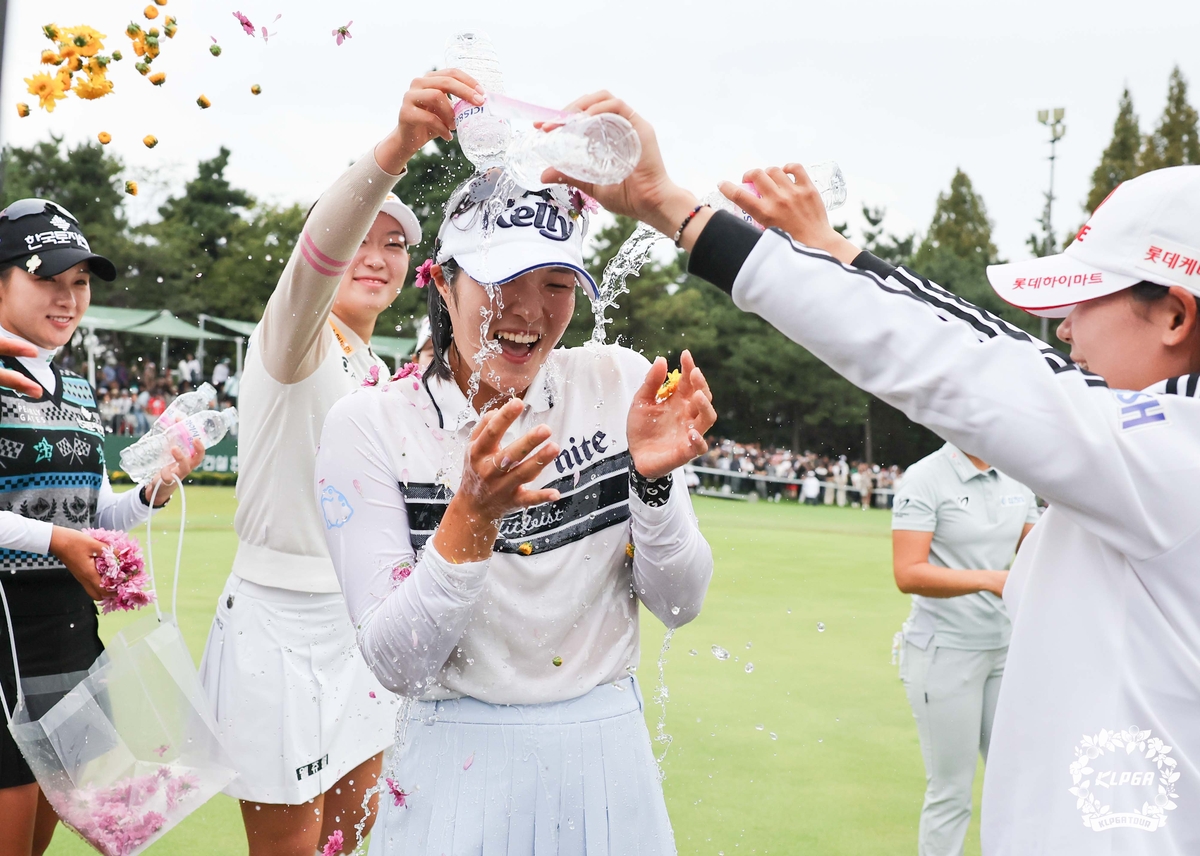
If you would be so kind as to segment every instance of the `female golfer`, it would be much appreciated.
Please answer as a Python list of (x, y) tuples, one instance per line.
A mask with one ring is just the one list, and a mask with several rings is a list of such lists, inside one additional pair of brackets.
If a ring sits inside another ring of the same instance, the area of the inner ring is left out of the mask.
[(918, 853), (922, 856), (955, 856), (962, 853), (971, 813), (972, 789), (978, 755), (987, 758), (995, 708), (1001, 686), (1011, 627), (1002, 599), (1008, 568), (1019, 546), (1039, 518), (1035, 498), (1028, 488), (948, 443), (943, 448), (910, 466), (895, 499), (892, 515), (894, 574), (899, 591), (912, 595), (912, 611), (903, 628), (900, 673), (915, 718), (926, 771), (927, 785), (918, 831)]
[(1193, 802), (1200, 777), (1200, 581), (1195, 558), (1200, 552), (1200, 175), (1200, 165), (1160, 169), (1123, 183), (1099, 207), (1063, 254), (988, 268), (989, 282), (1004, 299), (1035, 314), (1064, 319), (1056, 332), (1070, 347), (1070, 357), (904, 268), (895, 268), (861, 251), (830, 227), (819, 193), (799, 165), (747, 173), (762, 198), (726, 183), (722, 190), (769, 231), (764, 233), (725, 212), (698, 211), (696, 198), (669, 180), (649, 123), (606, 92), (577, 101), (575, 109), (624, 114), (639, 131), (643, 158), (629, 179), (615, 187), (581, 187), (609, 208), (678, 235), (692, 271), (727, 291), (740, 308), (759, 314), (853, 382), (1030, 486), (1050, 504), (1014, 565), (1004, 593), (1014, 628), (993, 731), (981, 813), (983, 852), (988, 856), (1200, 853), (1200, 813)]
[(393, 742), (394, 700), (363, 665), (321, 530), (321, 515), (311, 492), (313, 465), (323, 418), (335, 401), (387, 368), (368, 345), (378, 315), (396, 299), (408, 270), (408, 247), (420, 241), (420, 225), (411, 210), (390, 193), (410, 157), (434, 137), (450, 138), (454, 120), (447, 95), (479, 101), (473, 79), (454, 71), (416, 79), (404, 97), (396, 128), (336, 181), (315, 204), (250, 344), (239, 396), (241, 414), (236, 556), (210, 631), (200, 672), (223, 738), (241, 774), (225, 791), (240, 800), (251, 856), (312, 856), (336, 829), (350, 830), (360, 818), (363, 792), (375, 783), (383, 750)]
[(409, 374), (340, 401), (326, 422), (317, 464), (317, 484), (329, 546), (367, 664), (387, 687), (416, 701), (406, 712), (407, 730), (371, 845), (375, 854), (502, 852), (510, 854), (675, 853), (634, 672), (639, 656), (638, 602), (674, 629), (698, 615), (712, 571), (711, 551), (698, 530), (680, 468), (707, 448), (702, 436), (716, 420), (706, 382), (685, 350), (681, 374), (667, 383), (667, 365), (618, 346), (556, 349), (574, 310), (576, 284), (596, 295), (581, 254), (587, 220), (578, 193), (519, 190), (489, 203), (498, 170), (472, 179), (452, 195), (434, 256), (429, 304), (435, 358), (424, 378)]
[[(0, 678), (11, 713), (18, 697), (8, 635), (13, 634), (22, 681), (63, 675), (82, 680), (102, 650), (94, 601), (104, 597), (95, 560), (105, 545), (79, 530), (90, 528), (127, 529), (149, 518), (151, 495), (157, 508), (167, 503), (181, 480), (204, 458), (198, 441), (191, 456), (175, 450), (176, 462), (164, 468), (150, 483), (117, 496), (110, 487), (104, 462), (104, 430), (91, 385), (53, 362), (58, 349), (70, 341), (90, 303), (90, 276), (112, 281), (117, 274), (110, 260), (92, 253), (75, 217), (57, 204), (41, 199), (22, 199), (0, 212), (0, 367), (0, 553), (0, 579), (13, 621), (9, 628), (0, 609)], [(48, 848), (58, 818), (46, 800), (6, 726), (0, 729), (0, 856), (37, 856)]]

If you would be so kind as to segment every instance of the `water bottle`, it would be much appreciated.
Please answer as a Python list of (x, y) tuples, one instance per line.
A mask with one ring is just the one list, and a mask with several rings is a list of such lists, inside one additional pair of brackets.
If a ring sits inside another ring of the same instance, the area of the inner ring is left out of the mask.
[(237, 422), (238, 417), (235, 407), (220, 411), (206, 410), (195, 413), (157, 434), (144, 436), (135, 443), (123, 450), (120, 455), (121, 468), (136, 482), (145, 482), (164, 467), (173, 462), (172, 448), (179, 448), (190, 455), (193, 447), (193, 441), (199, 439), (206, 450), (218, 443)]
[[(827, 211), (835, 210), (845, 203), (847, 194), (845, 178), (837, 163), (832, 161), (804, 167), (806, 172), (821, 196)], [(763, 228), (750, 215), (726, 197), (717, 189), (701, 200), (716, 210), (724, 210), (732, 213), (759, 228)], [(746, 181), (742, 186), (756, 197), (760, 195), (752, 183)]]
[(151, 426), (146, 434), (158, 434), (195, 413), (212, 408), (217, 403), (217, 392), (211, 384), (205, 382), (195, 390), (178, 396), (165, 410)]
[[(459, 143), (464, 155), (480, 170), (500, 164), (511, 140), (511, 130), (508, 122), (494, 114), (486, 104), (478, 106), (459, 99), (453, 106)], [(487, 93), (503, 94), (504, 87), (502, 70), (494, 47), (487, 35), (477, 32), (464, 32), (449, 38), (445, 50), (445, 67), (458, 68), (470, 74)]]
[(580, 181), (603, 185), (618, 184), (632, 173), (641, 157), (641, 143), (635, 130), (627, 120), (617, 114), (576, 114), (567, 119), (562, 125), (547, 132), (534, 129), (517, 139), (505, 160), (506, 168), (520, 186), (530, 190), (538, 190), (547, 186), (540, 181), (545, 168), (553, 167), (566, 176)]

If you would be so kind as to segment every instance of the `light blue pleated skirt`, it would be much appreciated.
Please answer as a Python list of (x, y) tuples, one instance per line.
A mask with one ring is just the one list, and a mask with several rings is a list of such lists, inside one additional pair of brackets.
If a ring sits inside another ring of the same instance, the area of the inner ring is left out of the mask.
[(408, 731), (392, 774), (396, 785), (409, 794), (404, 807), (397, 807), (386, 786), (380, 795), (381, 810), (371, 838), (369, 856), (585, 856), (668, 856), (676, 851), (636, 681), (632, 676), (615, 684), (605, 684), (574, 700), (546, 704), (494, 705), (470, 698), (436, 702), (415, 702), (410, 709)]

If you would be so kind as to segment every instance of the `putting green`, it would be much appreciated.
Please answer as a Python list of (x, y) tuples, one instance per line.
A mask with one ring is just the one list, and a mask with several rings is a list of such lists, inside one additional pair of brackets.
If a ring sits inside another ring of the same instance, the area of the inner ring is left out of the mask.
[[(817, 853), (862, 856), (914, 852), (924, 779), (915, 726), (890, 657), (891, 638), (908, 612), (908, 598), (897, 593), (890, 574), (889, 516), (886, 512), (696, 498), (696, 509), (716, 557), (716, 571), (701, 617), (674, 634), (664, 670), (669, 691), (665, 730), (673, 737), (666, 759), (664, 787), (680, 854)], [(235, 549), (232, 488), (196, 487), (188, 490), (189, 520), (179, 604), (181, 628), (197, 661)], [(206, 856), (247, 852), (235, 801), (220, 795), (146, 852), (160, 856)], [(645, 612), (640, 672), (651, 735), (655, 732), (660, 710), (652, 703), (663, 627)], [(178, 500), (156, 519), (154, 533), (159, 575), (171, 572), (179, 510)], [(52, 856), (91, 853), (74, 835), (60, 828), (49, 851)], [(967, 842), (967, 854), (978, 854), (978, 797), (981, 781), (976, 777), (976, 813)], [(108, 615), (101, 622), (102, 636), (111, 637), (129, 617)], [(714, 644), (730, 652), (723, 662), (712, 654)]]

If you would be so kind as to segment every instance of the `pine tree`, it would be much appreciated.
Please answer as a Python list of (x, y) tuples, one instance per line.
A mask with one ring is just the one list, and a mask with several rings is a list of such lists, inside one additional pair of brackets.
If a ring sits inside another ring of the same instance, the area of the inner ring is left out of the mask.
[(1153, 133), (1145, 137), (1139, 160), (1139, 174), (1165, 167), (1200, 163), (1200, 117), (1195, 109), (1187, 102), (1187, 83), (1178, 66), (1172, 71), (1169, 81), (1167, 103), (1159, 124)]
[(1120, 183), (1139, 174), (1138, 159), (1141, 136), (1138, 117), (1135, 113), (1130, 93), (1127, 87), (1120, 98), (1118, 114), (1114, 123), (1112, 140), (1102, 154), (1100, 162), (1092, 174), (1092, 183), (1084, 207), (1088, 214), (1092, 213)]
[(991, 226), (982, 197), (975, 192), (971, 180), (961, 169), (957, 169), (948, 193), (939, 194), (933, 218), (929, 230), (917, 251), (915, 261), (918, 267), (926, 266), (937, 258), (949, 256), (982, 272), (987, 265), (997, 262), (997, 250), (991, 239)]
[(886, 214), (886, 207), (869, 207), (864, 203), (862, 207), (862, 216), (868, 225), (863, 229), (863, 248), (877, 257), (894, 265), (905, 265), (912, 261), (916, 236), (914, 232), (903, 238), (886, 232), (882, 224)]

